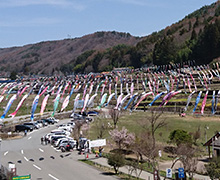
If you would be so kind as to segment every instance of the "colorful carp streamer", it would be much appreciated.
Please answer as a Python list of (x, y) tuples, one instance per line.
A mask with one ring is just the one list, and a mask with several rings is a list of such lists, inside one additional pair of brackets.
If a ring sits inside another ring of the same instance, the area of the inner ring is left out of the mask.
[(117, 99), (117, 103), (114, 109), (118, 109), (119, 105), (121, 102), (123, 96), (123, 92), (122, 95), (121, 93)]
[(101, 108), (104, 104), (106, 100), (107, 94), (106, 92), (101, 98), (101, 100), (100, 105), (97, 107), (100, 111)]
[(174, 94), (174, 91), (170, 91), (172, 92), (167, 93), (162, 100), (162, 104), (161, 102), (160, 107), (164, 105), (167, 99), (169, 99), (172, 94), (173, 92)]
[(204, 113), (204, 109), (205, 107), (208, 94), (208, 91), (207, 91), (204, 98), (202, 104), (201, 112), (202, 116)]
[(75, 113), (75, 111), (78, 105), (79, 101), (80, 94), (77, 94), (75, 98), (74, 103), (73, 113)]
[(60, 92), (56, 97), (56, 99), (54, 101), (54, 107), (53, 112), (51, 116), (52, 117), (54, 117), (56, 110), (59, 104), (60, 98)]
[(40, 113), (41, 117), (43, 115), (47, 102), (50, 95), (51, 94), (47, 94), (44, 98), (42, 102)]
[(89, 94), (86, 94), (86, 96), (84, 102), (83, 108), (82, 108), (81, 112), (82, 114), (85, 110), (87, 106), (89, 99)]
[(198, 103), (199, 103), (202, 92), (203, 91), (200, 91), (196, 99), (195, 104), (193, 111), (193, 113), (195, 113)]
[(218, 101), (220, 95), (220, 91), (219, 89), (217, 96), (215, 100), (215, 113), (217, 111)]
[(29, 86), (30, 85), (26, 85), (22, 90), (19, 95), (19, 97), (22, 95)]
[[(65, 110), (68, 105), (71, 97), (74, 91), (75, 86), (74, 84), (71, 90), (69, 95), (67, 96), (66, 97), (64, 100), (60, 111), (63, 112), (64, 110), (64, 108)], [(67, 90), (68, 85), (66, 88)], [(64, 90), (64, 92), (65, 92), (65, 91)]]
[(13, 89), (17, 87), (18, 85), (17, 86), (16, 84), (12, 86), (9, 90), (7, 94), (6, 99), (7, 100)]
[(130, 97), (130, 93), (126, 95), (121, 101), (118, 107), (118, 110), (121, 110), (121, 108), (125, 101)]
[(117, 101), (117, 84), (115, 84), (115, 98)]
[(131, 92), (130, 99), (133, 95), (134, 89), (134, 83), (132, 81), (131, 86)]
[(98, 95), (96, 94), (94, 94), (89, 100), (87, 106), (90, 107), (93, 105), (95, 97)]
[(152, 102), (149, 104), (148, 105), (148, 106), (152, 106), (154, 102), (158, 99), (163, 95), (168, 92), (166, 91), (161, 92), (160, 94), (156, 95)]
[(38, 104), (39, 98), (41, 96), (37, 95), (34, 100), (32, 104), (31, 115), (31, 121), (35, 120), (34, 119), (34, 113)]
[(46, 92), (49, 87), (48, 85), (40, 94), (41, 97), (45, 92)]
[(28, 95), (28, 94), (24, 95), (23, 97), (17, 106), (15, 111), (9, 115), (7, 116), (11, 116), (13, 119), (15, 117), (18, 111), (26, 99), (27, 99)]
[(113, 93), (109, 95), (107, 102), (105, 105), (105, 107), (107, 107), (113, 97), (114, 95), (115, 97), (115, 93)]
[(185, 105), (184, 112), (187, 111), (189, 104), (191, 101), (193, 94), (197, 91), (193, 91), (188, 97), (186, 107)]
[(143, 94), (140, 99), (135, 106), (135, 110), (137, 108), (140, 103), (150, 95), (153, 95), (153, 92), (150, 92)]
[(5, 108), (4, 112), (0, 119), (2, 119), (0, 120), (4, 119), (11, 106), (13, 102), (16, 98), (16, 94), (12, 96), (8, 102), (6, 107)]
[(61, 112), (63, 112), (66, 107), (67, 107), (69, 103), (70, 95), (66, 96), (66, 97), (63, 102), (61, 109)]
[(126, 110), (131, 103), (138, 94), (139, 93), (135, 93), (130, 99), (127, 104), (123, 109)]
[(5, 96), (0, 95), (0, 103), (3, 101), (4, 97)]
[(135, 98), (131, 106), (130, 111), (131, 112), (132, 112), (134, 108), (136, 103), (137, 103), (138, 99), (142, 98), (140, 97), (146, 92), (142, 92), (140, 95)]
[(177, 91), (176, 91), (172, 93), (171, 94), (166, 100), (165, 104), (164, 102), (164, 107), (172, 97), (182, 92), (183, 91), (179, 90)]
[(213, 91), (212, 102), (212, 114), (215, 114), (215, 91)]

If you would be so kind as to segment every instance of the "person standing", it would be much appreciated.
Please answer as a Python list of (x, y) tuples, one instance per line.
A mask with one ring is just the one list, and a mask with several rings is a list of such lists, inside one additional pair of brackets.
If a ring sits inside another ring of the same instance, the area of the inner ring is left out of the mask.
[(99, 150), (99, 157), (102, 157), (102, 153), (103, 149), (100, 145)]
[(45, 138), (41, 137), (41, 144), (43, 144), (44, 139)]
[(46, 136), (44, 137), (45, 145), (47, 145), (48, 140)]

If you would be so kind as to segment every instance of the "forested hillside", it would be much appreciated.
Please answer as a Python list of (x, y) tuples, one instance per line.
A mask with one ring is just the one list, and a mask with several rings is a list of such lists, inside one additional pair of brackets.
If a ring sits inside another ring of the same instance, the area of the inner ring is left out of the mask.
[[(4, 48), (0, 49), (0, 75), (6, 72), (16, 71), (16, 73), (23, 74), (44, 74), (48, 75), (60, 73), (60, 70), (65, 69), (65, 64), (69, 64), (70, 62), (75, 64), (81, 63), (81, 60), (79, 60), (75, 63), (78, 56), (82, 57), (88, 52), (98, 51), (102, 51), (108, 48), (113, 47), (119, 44), (125, 44), (131, 46), (136, 45), (142, 38), (132, 36), (128, 33), (122, 33), (113, 31), (111, 32), (98, 32), (84, 36), (79, 38), (67, 39), (56, 41), (48, 41), (32, 44), (26, 45), (22, 47), (18, 47)], [(91, 53), (88, 54), (91, 55)]]
[(81, 72), (100, 71), (108, 71), (115, 67), (132, 66), (136, 68), (144, 66), (169, 64), (176, 63), (183, 63), (187, 61), (195, 61), (198, 65), (203, 63), (207, 64), (214, 60), (219, 60), (216, 58), (220, 57), (220, 3), (216, 2), (209, 6), (205, 6), (198, 10), (188, 15), (180, 21), (157, 32), (154, 32), (150, 35), (146, 37), (135, 46), (130, 46), (121, 44), (107, 49), (103, 51), (90, 51), (83, 54), (69, 64), (61, 67), (61, 71), (65, 73), (70, 73), (72, 70), (77, 73)]

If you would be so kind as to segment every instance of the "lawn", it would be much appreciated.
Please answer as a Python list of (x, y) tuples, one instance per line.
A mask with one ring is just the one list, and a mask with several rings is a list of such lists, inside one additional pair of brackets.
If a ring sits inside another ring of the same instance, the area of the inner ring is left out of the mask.
[[(201, 148), (206, 141), (205, 130), (207, 135), (207, 140), (209, 140), (218, 130), (219, 132), (220, 122), (220, 117), (214, 116), (204, 116), (206, 117), (200, 116), (196, 116), (188, 115), (185, 117), (181, 117), (177, 114), (171, 113), (166, 113), (166, 112), (162, 114), (160, 118), (166, 119), (165, 120), (167, 124), (163, 127), (157, 130), (156, 133), (156, 140), (161, 143), (166, 144), (168, 143), (169, 137), (170, 132), (177, 129), (181, 129), (186, 131), (189, 133), (194, 132), (198, 130), (198, 128), (200, 129), (200, 133), (201, 135), (197, 142), (197, 146), (198, 144)], [(118, 124), (118, 128), (126, 127), (129, 131), (135, 133), (137, 136), (140, 132), (145, 130), (140, 124), (141, 121), (147, 121), (146, 117), (149, 116), (150, 112), (145, 112), (138, 111), (130, 113), (128, 112), (124, 112), (122, 116), (120, 118)], [(96, 118), (95, 121), (90, 125), (89, 136), (90, 139), (97, 139), (97, 134), (95, 124)], [(105, 134), (104, 133), (104, 138), (110, 140), (110, 136), (107, 130)], [(112, 124), (112, 119), (108, 118), (107, 118), (103, 120), (109, 122)]]

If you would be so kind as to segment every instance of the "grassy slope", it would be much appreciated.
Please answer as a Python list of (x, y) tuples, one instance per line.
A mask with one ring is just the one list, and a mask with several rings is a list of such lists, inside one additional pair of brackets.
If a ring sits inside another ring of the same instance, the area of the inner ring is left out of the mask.
[[(188, 115), (185, 117), (181, 117), (177, 114), (169, 113), (165, 113), (160, 117), (166, 119), (167, 125), (163, 127), (156, 132), (156, 138), (159, 142), (164, 143), (166, 143), (169, 139), (169, 135), (172, 130), (178, 129), (182, 129), (187, 131), (188, 132), (194, 132), (200, 127), (201, 132), (201, 136), (198, 141), (198, 145), (202, 146), (203, 143), (205, 143), (205, 127), (210, 127), (207, 131), (207, 139), (211, 138), (215, 133), (217, 131), (219, 131), (220, 121), (220, 117), (211, 116), (209, 117), (199, 117)], [(120, 119), (118, 126), (120, 128), (124, 126), (130, 131), (128, 132), (133, 132), (137, 134), (144, 130), (141, 126), (139, 122), (145, 119), (146, 119), (146, 115), (150, 113), (148, 112), (134, 112), (132, 113), (127, 113), (123, 116)], [(90, 139), (95, 139), (97, 138), (97, 134), (96, 134), (94, 125), (95, 124), (91, 125), (90, 134), (89, 132)], [(105, 138), (110, 139), (110, 135), (107, 133), (105, 133)], [(112, 122), (112, 120), (110, 119), (106, 119), (106, 121)]]

